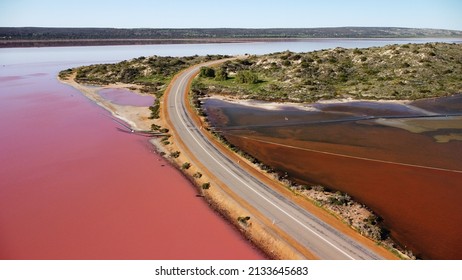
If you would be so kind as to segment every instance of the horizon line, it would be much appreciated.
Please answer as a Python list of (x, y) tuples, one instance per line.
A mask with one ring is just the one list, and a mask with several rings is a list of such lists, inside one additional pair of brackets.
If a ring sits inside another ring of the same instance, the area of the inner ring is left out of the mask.
[(454, 29), (431, 27), (415, 27), (393, 26), (335, 26), (327, 27), (329, 26), (319, 27), (103, 27), (89, 26), (85, 27), (79, 26), (60, 26), (62, 27), (54, 26), (0, 26), (0, 28), (42, 28), (81, 29), (145, 29), (171, 29), (175, 30), (188, 29), (233, 29), (259, 30), (280, 29), (325, 29), (348, 28), (385, 28), (408, 29), (415, 29), (434, 30), (457, 31), (462, 32), (462, 30)]

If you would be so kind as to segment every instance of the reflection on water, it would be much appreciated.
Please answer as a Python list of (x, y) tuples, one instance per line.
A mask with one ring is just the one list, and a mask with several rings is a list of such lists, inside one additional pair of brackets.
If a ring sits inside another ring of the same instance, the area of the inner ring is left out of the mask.
[[(462, 95), (414, 102), (406, 104), (393, 102), (365, 102), (319, 103), (303, 106), (301, 110), (293, 106), (280, 105), (275, 111), (277, 104), (233, 102), (213, 98), (205, 100), (204, 104), (213, 125), (221, 130), (229, 141), (277, 170), (287, 173), (301, 183), (319, 183), (336, 190), (347, 192), (357, 200), (369, 206), (383, 218), (393, 237), (425, 258), (460, 259), (462, 247), (459, 236), (462, 232), (460, 217), (462, 206), (459, 202), (462, 195), (462, 142), (459, 137), (462, 133), (462, 117), (445, 115), (462, 113)], [(410, 127), (428, 127), (424, 130), (416, 132), (399, 126), (400, 121)]]

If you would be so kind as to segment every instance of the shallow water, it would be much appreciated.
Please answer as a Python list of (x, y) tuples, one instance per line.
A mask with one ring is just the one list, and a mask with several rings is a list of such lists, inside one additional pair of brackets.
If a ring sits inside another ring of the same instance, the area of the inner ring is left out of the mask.
[(154, 102), (154, 96), (140, 95), (126, 89), (119, 89), (111, 88), (109, 89), (103, 89), (98, 91), (98, 94), (107, 100), (115, 104), (121, 105), (136, 106), (147, 107), (151, 106)]
[[(402, 129), (378, 124), (367, 116), (403, 116), (422, 115), (421, 109), (392, 103), (355, 102), (308, 105), (319, 111), (289, 109), (269, 110), (241, 105), (209, 98), (204, 103), (213, 124), (221, 130), (229, 141), (265, 163), (304, 184), (321, 184), (335, 190), (346, 192), (358, 201), (364, 203), (384, 219), (384, 225), (391, 230), (391, 236), (417, 253), (419, 257), (435, 259), (461, 259), (462, 245), (459, 238), (462, 231), (460, 220), (462, 189), (462, 141), (453, 140), (442, 143), (433, 137), (439, 134), (462, 134), (462, 127), (444, 128), (454, 126), (452, 118), (442, 118), (434, 131), (415, 133)], [(430, 102), (440, 110), (447, 100), (445, 99)], [(420, 101), (412, 105), (425, 104), (426, 111), (433, 108), (427, 102)], [(416, 118), (420, 122), (431, 122), (435, 120)], [(445, 111), (457, 112), (453, 108)], [(452, 96), (451, 101), (460, 99)]]

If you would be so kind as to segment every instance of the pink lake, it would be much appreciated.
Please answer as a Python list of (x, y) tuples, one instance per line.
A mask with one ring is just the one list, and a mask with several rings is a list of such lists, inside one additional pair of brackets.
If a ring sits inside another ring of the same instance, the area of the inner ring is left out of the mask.
[(245, 240), (240, 233), (209, 208), (201, 198), (196, 197), (197, 191), (184, 176), (155, 153), (147, 138), (119, 131), (107, 112), (91, 102), (74, 89), (58, 82), (55, 78), (58, 70), (68, 68), (67, 64), (26, 64), (3, 65), (0, 75), (0, 259), (261, 259), (266, 257)]

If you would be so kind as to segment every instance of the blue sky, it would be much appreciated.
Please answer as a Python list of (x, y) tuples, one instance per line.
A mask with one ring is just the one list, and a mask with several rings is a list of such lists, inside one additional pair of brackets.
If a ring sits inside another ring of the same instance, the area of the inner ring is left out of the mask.
[(462, 30), (462, 0), (320, 0), (316, 1), (300, 0), (225, 0), (166, 0), (162, 1), (136, 0), (123, 1), (115, 0), (79, 0), (75, 1), (29, 0), (0, 0), (0, 26), (89, 27), (144, 28), (204, 28), (209, 27), (262, 28), (327, 27), (350, 26), (381, 26), (431, 28)]

